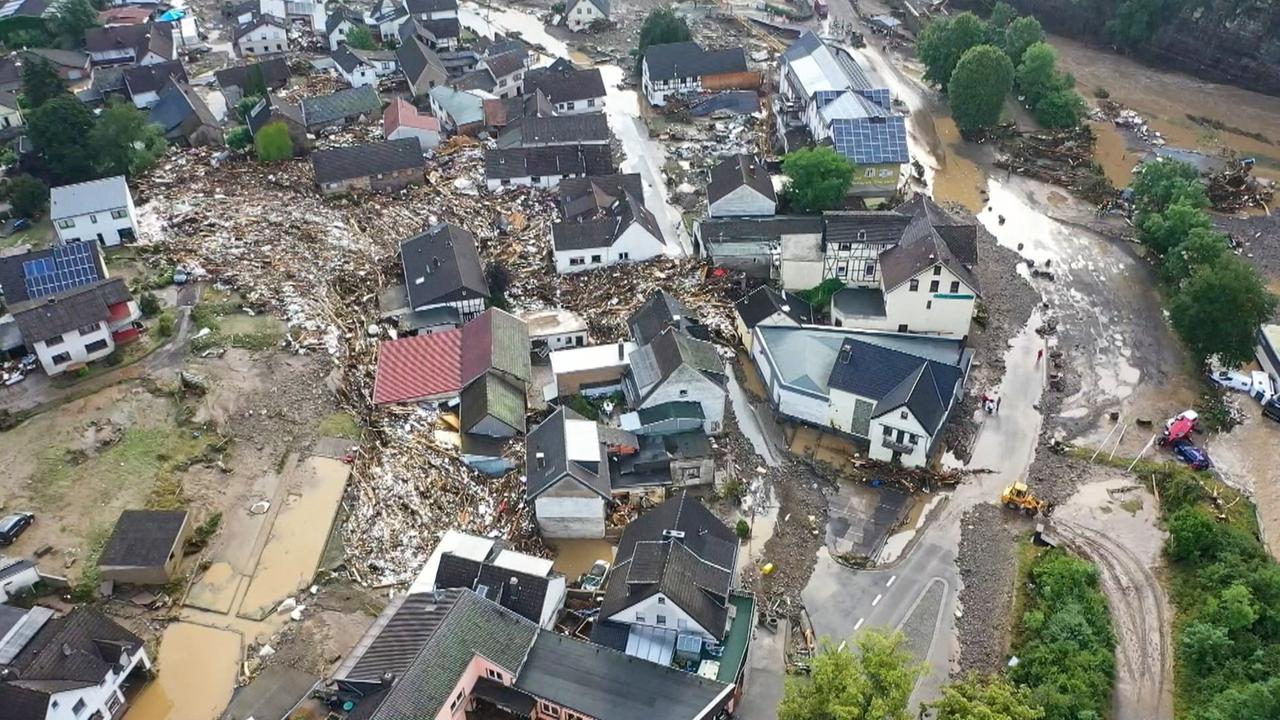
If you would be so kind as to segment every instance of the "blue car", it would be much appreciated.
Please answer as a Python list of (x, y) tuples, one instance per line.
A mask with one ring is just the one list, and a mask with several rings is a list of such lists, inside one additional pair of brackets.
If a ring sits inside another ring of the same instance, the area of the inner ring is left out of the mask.
[(1211, 462), (1207, 452), (1187, 441), (1183, 441), (1173, 444), (1172, 449), (1176, 457), (1183, 462), (1196, 470), (1205, 470), (1211, 467)]

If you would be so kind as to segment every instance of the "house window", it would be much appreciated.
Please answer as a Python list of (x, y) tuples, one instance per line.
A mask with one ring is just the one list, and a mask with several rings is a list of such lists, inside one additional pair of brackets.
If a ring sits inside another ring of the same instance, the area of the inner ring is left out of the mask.
[(510, 179), (503, 179), (499, 182), (501, 186), (508, 186), (512, 183)]
[(62, 352), (52, 356), (51, 360), (54, 365), (58, 365), (65, 364), (71, 361), (71, 355), (67, 352)]
[(656, 624), (666, 626), (666, 616), (662, 615), (656, 615)]
[(688, 395), (688, 390), (683, 388), (679, 390), (679, 397), (687, 397)]
[(840, 243), (836, 246), (839, 252), (849, 252), (851, 248), (851, 244), (847, 243)]
[(643, 613), (637, 612), (635, 616), (635, 621), (638, 623), (645, 623), (645, 616)]
[(531, 176), (530, 180), (532, 184), (537, 184), (541, 182), (541, 177), (539, 176)]
[(78, 333), (81, 335), (85, 335), (93, 333), (97, 331), (100, 327), (99, 323), (94, 322), (78, 328)]
[(486, 668), (485, 673), (487, 678), (494, 680), (498, 682), (505, 682), (505, 678), (503, 673), (491, 668)]
[(570, 266), (580, 266), (585, 264), (585, 258), (580, 256), (576, 257), (570, 257), (569, 262)]
[(97, 223), (97, 219), (96, 214), (92, 214), (89, 216), (90, 218), (91, 223), (95, 224)]
[(575, 102), (566, 102), (565, 106), (567, 110), (571, 110), (575, 109)]
[(595, 99), (593, 98), (587, 100), (587, 107), (592, 108), (590, 107), (595, 107)]
[(914, 434), (908, 434), (907, 437), (909, 443), (914, 446), (918, 443), (918, 436)]
[(952, 294), (956, 294), (960, 292), (960, 283), (957, 281), (951, 281), (949, 292)]
[(936, 276), (940, 276), (941, 272), (942, 269), (940, 265), (936, 265), (933, 269), (933, 275)]
[(666, 604), (666, 600), (664, 596), (659, 596), (657, 599), (657, 603), (660, 605), (664, 605)]
[(888, 426), (883, 426), (883, 433), (884, 437), (888, 438), (892, 436), (893, 432), (892, 428)]
[(63, 336), (59, 334), (45, 340), (46, 346), (51, 346), (61, 344), (64, 340)]
[(868, 168), (865, 172), (865, 178), (874, 178), (875, 174), (875, 168)]
[(898, 327), (898, 332), (900, 332), (904, 333), (908, 331), (908, 324), (900, 324)]
[(465, 698), (465, 691), (459, 689), (459, 691), (451, 703), (450, 708), (451, 713), (455, 711)]
[(860, 229), (857, 236), (859, 242), (866, 242), (866, 230)]
[(867, 261), (864, 266), (864, 277), (869, 279), (874, 277), (876, 268), (876, 263), (873, 261)]
[(843, 264), (837, 266), (836, 273), (838, 277), (843, 278), (847, 276), (847, 265)]
[(114, 219), (122, 219), (127, 217), (128, 213), (127, 209), (117, 209), (111, 211), (111, 217)]
[(73, 714), (78, 717), (82, 712), (86, 709), (87, 705), (83, 698), (77, 700), (72, 709)]
[(681, 618), (677, 618), (677, 630), (683, 630), (687, 629), (688, 624), (686, 619)]
[(602, 262), (602, 256), (598, 254), (591, 255), (591, 262), (594, 264), (598, 264)]
[(100, 339), (87, 344), (85, 347), (86, 352), (91, 353), (99, 352), (107, 347), (107, 343), (106, 339)]
[(918, 291), (919, 281), (915, 279), (909, 280), (909, 291), (914, 292)]
[(931, 300), (926, 302), (926, 310), (927, 310), (931, 309), (932, 305), (932, 304)]
[(929, 292), (934, 293), (938, 292), (939, 288), (939, 281), (935, 280), (930, 282)]
[(539, 701), (539, 714), (554, 718), (558, 718), (562, 716), (559, 708), (544, 701)]
[(628, 260), (629, 258), (629, 253), (627, 252), (622, 252), (618, 254), (618, 259), (623, 260)]
[(908, 419), (908, 411), (904, 409), (900, 413), (900, 418), (904, 420)]
[(67, 229), (75, 227), (75, 219), (65, 219), (63, 220), (57, 220), (57, 227), (61, 229)]

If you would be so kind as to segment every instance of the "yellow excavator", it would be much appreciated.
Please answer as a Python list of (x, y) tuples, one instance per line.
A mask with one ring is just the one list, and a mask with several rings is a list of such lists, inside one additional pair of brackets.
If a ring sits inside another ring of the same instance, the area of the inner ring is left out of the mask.
[(1033, 517), (1039, 514), (1049, 515), (1052, 510), (1052, 504), (1035, 496), (1024, 481), (1016, 481), (1004, 489), (1001, 495), (1001, 502), (1007, 508), (1020, 511), (1026, 515)]

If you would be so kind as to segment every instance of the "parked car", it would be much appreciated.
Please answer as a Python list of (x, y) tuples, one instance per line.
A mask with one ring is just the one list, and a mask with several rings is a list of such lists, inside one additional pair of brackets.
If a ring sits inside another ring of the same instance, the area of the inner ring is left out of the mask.
[(6, 546), (12, 544), (34, 521), (35, 515), (28, 512), (19, 512), (0, 518), (0, 546)]
[(584, 590), (598, 590), (603, 584), (611, 564), (603, 560), (596, 560), (588, 572), (582, 575), (580, 579), (580, 587)]
[(1262, 406), (1262, 412), (1263, 416), (1280, 423), (1280, 397), (1274, 397)]
[(1251, 382), (1250, 396), (1264, 404), (1271, 400), (1276, 394), (1271, 378), (1266, 372), (1259, 370), (1250, 372)]
[(1206, 470), (1212, 466), (1209, 456), (1204, 450), (1187, 441), (1181, 441), (1173, 444), (1172, 449), (1176, 457), (1183, 462), (1196, 470)]
[(1242, 392), (1250, 392), (1253, 386), (1252, 378), (1247, 374), (1235, 371), (1223, 370), (1210, 373), (1209, 377), (1211, 381), (1225, 388)]

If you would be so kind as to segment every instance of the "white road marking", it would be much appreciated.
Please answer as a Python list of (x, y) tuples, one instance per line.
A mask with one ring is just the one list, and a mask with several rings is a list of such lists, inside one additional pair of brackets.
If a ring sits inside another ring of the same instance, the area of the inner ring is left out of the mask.
[(888, 581), (886, 585), (886, 587), (891, 587), (892, 585), (896, 580), (897, 575), (893, 575)]
[(865, 620), (865, 618), (860, 618), (857, 622), (854, 627), (854, 631), (856, 631), (861, 627)]
[(879, 603), (882, 598), (882, 594), (878, 594), (875, 598), (872, 603), (872, 606), (875, 607)]

